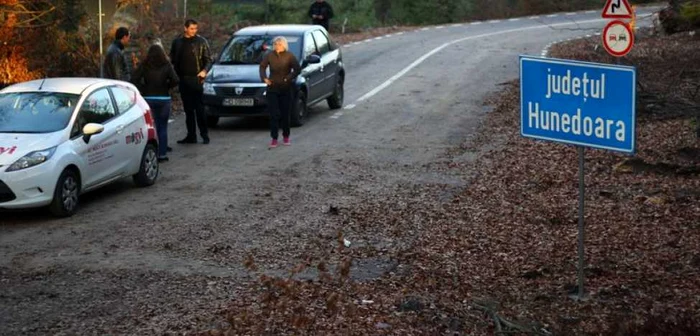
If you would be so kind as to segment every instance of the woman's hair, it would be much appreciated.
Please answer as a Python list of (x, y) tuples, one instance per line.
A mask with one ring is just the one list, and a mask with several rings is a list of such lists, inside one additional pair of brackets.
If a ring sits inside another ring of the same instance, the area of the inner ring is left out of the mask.
[(289, 47), (288, 48), (288, 43), (285, 37), (281, 36), (280, 36), (273, 38), (273, 46), (278, 43), (279, 43), (284, 47), (284, 51), (288, 51)]
[(158, 44), (154, 44), (149, 47), (146, 58), (143, 64), (146, 69), (154, 69), (159, 68), (169, 63), (169, 61), (162, 46)]

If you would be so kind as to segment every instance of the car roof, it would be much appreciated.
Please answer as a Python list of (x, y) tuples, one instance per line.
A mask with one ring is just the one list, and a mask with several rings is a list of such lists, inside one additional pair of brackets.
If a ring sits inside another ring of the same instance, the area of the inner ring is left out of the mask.
[(20, 92), (35, 92), (39, 91), (67, 93), (72, 94), (81, 94), (87, 89), (95, 85), (103, 86), (104, 85), (119, 84), (123, 85), (126, 84), (130, 86), (128, 83), (110, 79), (94, 78), (63, 77), (64, 78), (50, 78), (34, 80), (11, 85), (0, 91), (1, 93)]
[(316, 29), (323, 28), (320, 26), (314, 25), (292, 24), (287, 25), (262, 25), (246, 27), (239, 30), (235, 32), (235, 35), (302, 35), (306, 32)]

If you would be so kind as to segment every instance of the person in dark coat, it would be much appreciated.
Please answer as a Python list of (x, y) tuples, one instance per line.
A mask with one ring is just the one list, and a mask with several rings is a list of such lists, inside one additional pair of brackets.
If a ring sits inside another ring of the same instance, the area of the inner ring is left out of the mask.
[(170, 90), (178, 85), (179, 79), (172, 65), (169, 61), (162, 46), (158, 44), (152, 44), (149, 49), (146, 58), (142, 63), (134, 72), (133, 77), (133, 81), (149, 105), (154, 119), (159, 142), (158, 151), (158, 161), (167, 161), (168, 141), (167, 129), (171, 111), (171, 101)]
[(175, 39), (172, 43), (170, 53), (170, 59), (180, 79), (179, 88), (184, 107), (186, 117), (187, 135), (183, 140), (176, 141), (181, 144), (190, 144), (197, 143), (196, 130), (198, 126), (205, 145), (210, 142), (203, 102), (203, 81), (212, 62), (208, 41), (204, 38), (197, 34), (198, 24), (194, 19), (187, 19), (184, 26), (184, 34)]
[(334, 14), (331, 5), (324, 0), (316, 0), (309, 8), (308, 15), (311, 19), (313, 24), (323, 26), (327, 30), (329, 30), (329, 20), (333, 18)]
[[(278, 143), (278, 139), (279, 125), (283, 130), (283, 145), (291, 145), (290, 138), (290, 122), (291, 102), (295, 87), (295, 82), (301, 70), (299, 63), (293, 53), (288, 51), (288, 43), (285, 37), (280, 36), (273, 38), (273, 51), (266, 54), (259, 67), (259, 74), (261, 79), (267, 86), (267, 106), (270, 116), (270, 130), (272, 139), (269, 148), (277, 147)], [(266, 73), (269, 66), (270, 77)]]
[(130, 35), (129, 30), (125, 27), (120, 27), (116, 30), (114, 42), (108, 47), (103, 64), (103, 77), (105, 78), (126, 81), (130, 81), (130, 75), (126, 59), (124, 55), (123, 50), (130, 40)]

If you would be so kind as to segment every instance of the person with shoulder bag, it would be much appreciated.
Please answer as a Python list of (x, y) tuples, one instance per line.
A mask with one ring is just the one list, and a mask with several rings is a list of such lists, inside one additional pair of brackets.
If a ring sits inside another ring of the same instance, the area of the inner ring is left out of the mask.
[(132, 78), (133, 82), (140, 90), (142, 95), (150, 107), (154, 119), (159, 142), (158, 151), (158, 161), (168, 161), (167, 152), (169, 151), (168, 142), (168, 123), (171, 112), (171, 97), (169, 91), (178, 85), (179, 78), (167, 57), (163, 48), (158, 44), (154, 44), (149, 47), (146, 58), (138, 68), (134, 72)]

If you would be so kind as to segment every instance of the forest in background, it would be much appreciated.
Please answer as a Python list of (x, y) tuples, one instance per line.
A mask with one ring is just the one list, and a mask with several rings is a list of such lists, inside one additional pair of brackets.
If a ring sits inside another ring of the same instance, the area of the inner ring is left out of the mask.
[[(97, 15), (89, 12), (83, 0), (0, 0), (0, 87), (34, 78), (66, 76), (98, 76), (100, 64), (100, 38)], [(546, 13), (600, 8), (602, 0), (573, 0), (564, 2), (553, 0), (329, 0), (334, 8), (335, 16), (331, 24), (331, 33), (336, 34), (363, 31), (389, 26), (414, 26), (512, 17)], [(202, 21), (201, 34), (209, 38), (215, 53), (232, 32), (244, 26), (267, 23), (309, 23), (306, 14), (311, 1), (286, 0), (247, 1), (203, 0), (188, 0), (187, 15)], [(128, 26), (132, 32), (133, 43), (129, 51), (134, 65), (149, 43), (156, 39), (169, 43), (182, 29), (183, 0), (115, 0), (116, 15), (103, 21), (103, 51), (111, 42), (114, 30), (119, 26)], [(651, 2), (637, 0), (636, 5)]]

